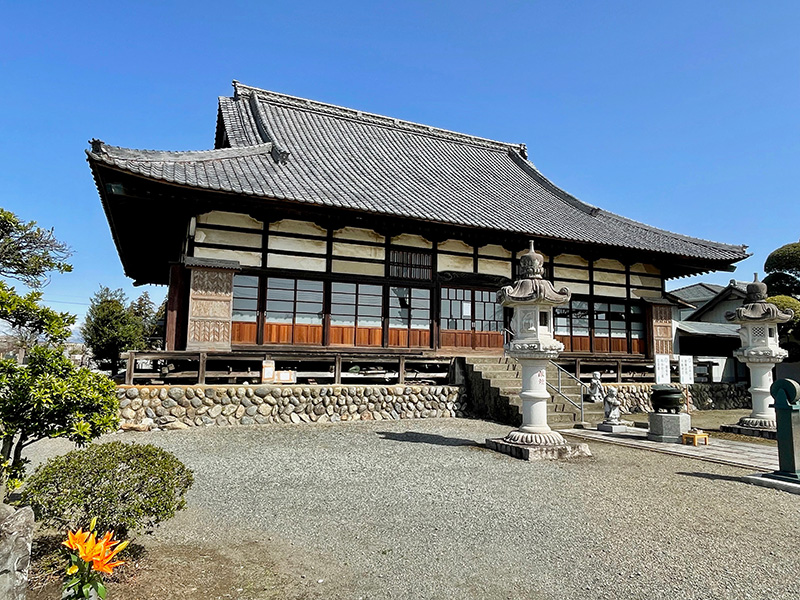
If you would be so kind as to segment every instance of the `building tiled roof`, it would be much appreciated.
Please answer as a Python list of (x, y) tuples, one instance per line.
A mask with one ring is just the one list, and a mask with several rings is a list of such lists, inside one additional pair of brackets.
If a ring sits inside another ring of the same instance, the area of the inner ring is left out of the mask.
[(588, 205), (555, 186), (527, 159), (524, 145), (503, 143), (236, 84), (234, 98), (220, 98), (217, 138), (219, 149), (197, 152), (159, 152), (125, 149), (96, 142), (88, 153), (90, 160), (151, 179), (197, 188), (251, 196), (364, 211), (373, 213), (571, 241), (591, 243), (729, 263), (746, 258), (746, 247), (702, 240), (655, 228)]
[(678, 330), (690, 335), (703, 336), (739, 338), (738, 334), (739, 326), (734, 324), (705, 322), (694, 322), (682, 321), (675, 324)]
[(700, 305), (710, 300), (726, 287), (710, 283), (701, 282), (672, 290), (669, 293), (687, 302)]

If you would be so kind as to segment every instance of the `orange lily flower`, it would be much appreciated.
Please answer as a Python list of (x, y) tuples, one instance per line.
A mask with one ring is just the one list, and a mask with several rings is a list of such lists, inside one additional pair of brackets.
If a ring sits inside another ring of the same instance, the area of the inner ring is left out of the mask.
[(94, 532), (83, 532), (80, 528), (76, 533), (68, 532), (68, 540), (62, 543), (67, 547), (78, 552), (80, 559), (86, 562), (92, 562), (92, 570), (111, 574), (114, 567), (124, 564), (124, 561), (111, 561), (118, 553), (128, 546), (129, 541), (119, 542), (113, 539), (113, 532), (109, 531), (105, 533), (103, 537), (98, 540)]
[[(114, 567), (124, 564), (124, 561), (119, 561), (111, 562), (112, 558), (121, 551), (126, 548), (129, 542), (127, 540), (121, 543), (114, 541), (103, 547), (103, 552), (93, 559), (92, 569), (94, 570), (111, 574)], [(110, 541), (110, 535), (108, 535), (103, 539), (107, 542)], [(116, 545), (116, 549), (112, 550), (110, 548)]]
[(85, 545), (90, 535), (90, 531), (84, 532), (80, 528), (75, 532), (68, 531), (68, 540), (63, 543), (67, 548), (80, 551), (80, 548)]

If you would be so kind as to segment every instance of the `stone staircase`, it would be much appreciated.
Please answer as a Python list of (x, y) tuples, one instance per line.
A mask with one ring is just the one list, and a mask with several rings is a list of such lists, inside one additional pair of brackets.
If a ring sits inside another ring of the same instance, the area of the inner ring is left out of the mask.
[[(472, 399), (473, 413), (478, 416), (518, 426), (521, 421), (521, 400), (519, 394), (521, 390), (520, 366), (515, 359), (501, 356), (465, 357), (468, 389)], [(580, 410), (558, 394), (553, 394), (553, 398), (548, 404), (548, 423), (554, 427), (568, 427), (580, 421)], [(581, 387), (571, 378), (562, 375), (561, 392), (580, 406)], [(594, 422), (602, 420), (603, 406), (584, 402), (584, 421)], [(558, 371), (552, 367), (547, 369), (548, 384), (558, 387)], [(548, 391), (554, 392), (548, 385)]]

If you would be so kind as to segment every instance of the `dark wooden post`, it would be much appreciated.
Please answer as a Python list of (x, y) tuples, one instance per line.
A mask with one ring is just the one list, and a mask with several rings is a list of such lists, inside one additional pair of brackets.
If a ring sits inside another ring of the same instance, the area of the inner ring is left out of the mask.
[(206, 373), (207, 353), (205, 352), (199, 352), (198, 379), (198, 384), (203, 385), (205, 384)]
[(135, 352), (132, 351), (128, 353), (127, 368), (126, 366), (125, 385), (132, 385), (134, 380), (135, 360)]
[(172, 351), (177, 348), (177, 335), (181, 286), (181, 266), (176, 264), (170, 265), (169, 286), (166, 315), (165, 332), (165, 350)]

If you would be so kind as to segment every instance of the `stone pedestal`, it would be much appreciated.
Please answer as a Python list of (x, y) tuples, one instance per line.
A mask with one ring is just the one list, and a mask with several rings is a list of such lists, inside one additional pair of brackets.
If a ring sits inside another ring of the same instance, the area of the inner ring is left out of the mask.
[[(486, 439), (486, 447), (528, 461), (561, 459), (592, 456), (587, 443), (569, 444), (561, 434), (551, 429), (547, 421), (547, 403), (551, 397), (546, 388), (546, 365), (551, 356), (555, 358), (556, 352), (521, 348), (512, 344), (516, 349), (515, 355), (521, 366), (522, 391), (520, 395), (522, 403), (522, 425), (516, 430), (510, 432), (505, 438)], [(528, 353), (537, 355), (533, 358), (525, 355)]]
[(622, 424), (616, 423), (609, 423), (603, 422), (597, 425), (597, 430), (599, 431), (615, 433), (622, 433), (627, 431), (627, 426)]
[(487, 448), (527, 461), (552, 460), (586, 457), (592, 456), (591, 451), (586, 443), (565, 443), (554, 445), (536, 445), (516, 444), (499, 438), (497, 439), (486, 439)]
[(750, 371), (751, 381), (750, 391), (752, 399), (752, 411), (750, 415), (739, 420), (739, 425), (743, 427), (772, 429), (776, 429), (775, 410), (771, 406), (773, 399), (770, 393), (770, 387), (772, 383), (772, 369), (780, 360), (772, 360), (772, 357), (765, 357), (766, 360), (756, 361), (740, 356), (739, 359), (747, 365)]
[(673, 413), (654, 413), (649, 414), (649, 431), (647, 436), (649, 440), (659, 442), (678, 443), (682, 442), (682, 434), (688, 432), (691, 427), (691, 419), (689, 415), (685, 413), (671, 414)]

